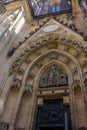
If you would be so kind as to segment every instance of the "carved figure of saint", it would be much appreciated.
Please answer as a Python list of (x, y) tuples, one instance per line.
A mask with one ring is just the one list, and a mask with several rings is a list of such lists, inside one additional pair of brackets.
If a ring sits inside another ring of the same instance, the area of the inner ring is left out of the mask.
[(62, 85), (61, 83), (62, 86), (67, 85), (68, 85), (68, 81), (67, 76), (66, 74), (62, 74), (61, 77)]
[(40, 87), (47, 87), (48, 85), (48, 78), (47, 74), (42, 74), (40, 81)]
[(51, 86), (56, 86), (57, 84), (57, 79), (59, 76), (59, 74), (56, 66), (54, 65), (53, 65), (50, 70), (49, 78), (51, 82)]

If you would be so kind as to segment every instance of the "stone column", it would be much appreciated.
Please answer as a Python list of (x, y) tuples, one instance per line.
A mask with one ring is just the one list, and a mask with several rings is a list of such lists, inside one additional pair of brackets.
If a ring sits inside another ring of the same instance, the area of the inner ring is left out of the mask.
[(72, 127), (73, 130), (78, 130), (77, 127), (77, 120), (76, 111), (76, 107), (74, 95), (74, 89), (73, 84), (70, 90), (70, 105), (71, 113)]
[(2, 110), (0, 111), (0, 115), (4, 114), (3, 113), (5, 104), (8, 97), (10, 91), (10, 87), (13, 79), (15, 77), (13, 76), (8, 78), (7, 79), (7, 80), (3, 89), (2, 94), (1, 92), (1, 97), (0, 97), (2, 102), (3, 102)]
[(73, 16), (74, 16), (80, 12), (81, 10), (79, 7), (79, 5), (78, 0), (72, 0), (72, 8), (73, 8), (72, 12)]
[(22, 84), (18, 97), (16, 105), (14, 110), (12, 116), (9, 126), (9, 130), (15, 130), (16, 117), (17, 117), (19, 109), (21, 102), (24, 90), (25, 84), (25, 79), (24, 77)]

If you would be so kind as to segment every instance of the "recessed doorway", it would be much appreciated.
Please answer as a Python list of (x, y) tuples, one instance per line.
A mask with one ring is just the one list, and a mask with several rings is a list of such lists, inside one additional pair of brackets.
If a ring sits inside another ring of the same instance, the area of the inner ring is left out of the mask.
[(60, 99), (56, 100), (44, 100), (44, 102), (43, 107), (38, 108), (36, 122), (36, 126), (35, 130), (72, 130), (71, 126), (70, 111), (69, 106), (64, 106), (63, 101), (64, 100), (59, 100)]

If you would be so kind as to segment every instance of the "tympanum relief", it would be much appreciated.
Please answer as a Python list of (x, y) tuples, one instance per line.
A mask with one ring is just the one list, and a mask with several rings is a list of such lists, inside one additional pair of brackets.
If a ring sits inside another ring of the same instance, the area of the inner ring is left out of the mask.
[(39, 87), (51, 87), (64, 86), (68, 85), (68, 77), (66, 73), (64, 72), (63, 71), (60, 67), (54, 64), (54, 65), (51, 66), (47, 69), (46, 70), (41, 76), (39, 84)]

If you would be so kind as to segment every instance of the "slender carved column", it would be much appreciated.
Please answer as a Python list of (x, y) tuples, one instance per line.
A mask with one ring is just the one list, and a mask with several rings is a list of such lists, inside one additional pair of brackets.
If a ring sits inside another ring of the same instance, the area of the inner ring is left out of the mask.
[(77, 15), (80, 11), (79, 4), (78, 5), (78, 0), (72, 0), (72, 2), (73, 12), (72, 12), (74, 17), (75, 15), (76, 17), (76, 13)]
[(22, 84), (18, 97), (16, 105), (12, 115), (11, 121), (9, 126), (9, 130), (14, 130), (16, 119), (18, 112), (21, 102), (23, 94), (26, 81), (26, 73), (25, 76), (23, 79)]
[(3, 90), (0, 98), (1, 98), (1, 100), (3, 103), (3, 108), (0, 112), (0, 115), (4, 114), (3, 113), (5, 104), (10, 91), (10, 87), (13, 79), (15, 77), (13, 76), (9, 78), (8, 78)]
[(71, 105), (70, 109), (71, 107), (71, 111), (72, 123), (72, 129), (74, 130), (78, 130), (77, 125), (77, 119), (76, 108), (76, 104), (74, 94), (74, 84), (72, 84), (70, 88), (71, 88), (70, 91), (70, 107)]
[(75, 97), (74, 93), (74, 89), (72, 92), (72, 97), (73, 105), (72, 103), (73, 107), (74, 119), (73, 117), (74, 121), (73, 119), (74, 123), (73, 130), (76, 129), (74, 130), (78, 130), (78, 128), (77, 124), (78, 124), (77, 120), (77, 116), (76, 103), (74, 95)]

